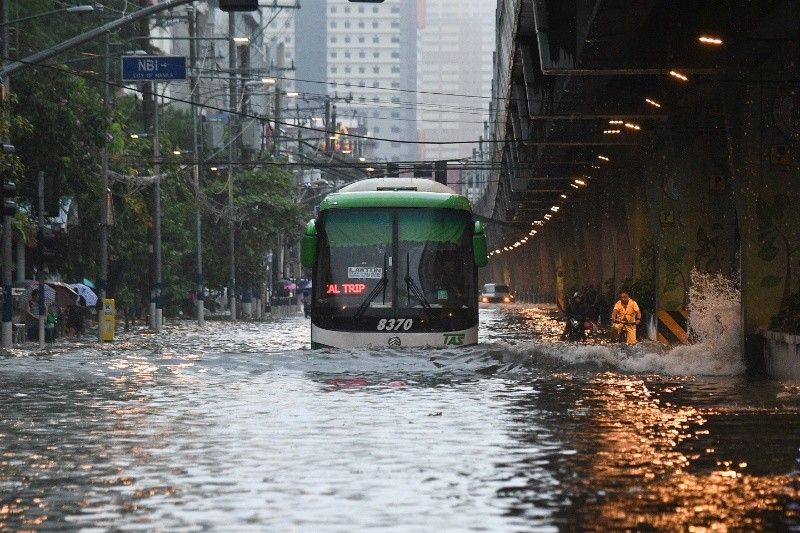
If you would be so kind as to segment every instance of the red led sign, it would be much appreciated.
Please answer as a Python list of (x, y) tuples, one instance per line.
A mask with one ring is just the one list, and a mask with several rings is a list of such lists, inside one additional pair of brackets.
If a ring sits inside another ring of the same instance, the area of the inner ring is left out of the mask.
[(366, 288), (366, 284), (360, 283), (345, 283), (343, 284), (326, 284), (325, 292), (329, 295), (350, 294), (362, 294)]

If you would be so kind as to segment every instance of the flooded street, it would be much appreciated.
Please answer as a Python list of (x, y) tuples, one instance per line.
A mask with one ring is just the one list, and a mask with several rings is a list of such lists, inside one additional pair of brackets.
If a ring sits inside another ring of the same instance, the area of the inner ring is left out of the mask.
[(725, 528), (786, 530), (800, 527), (800, 383), (750, 380), (742, 374), (737, 358), (695, 350), (665, 354), (646, 342), (632, 350), (618, 346), (575, 346), (553, 341), (561, 327), (546, 310), (521, 306), (481, 309), (481, 345), (459, 350), (309, 351), (309, 322), (300, 315), (259, 324), (211, 322), (204, 331), (188, 322), (169, 326), (161, 337), (138, 330), (105, 347), (92, 342), (60, 346), (49, 354), (0, 358), (0, 530), (115, 529), (310, 531), (489, 531)]

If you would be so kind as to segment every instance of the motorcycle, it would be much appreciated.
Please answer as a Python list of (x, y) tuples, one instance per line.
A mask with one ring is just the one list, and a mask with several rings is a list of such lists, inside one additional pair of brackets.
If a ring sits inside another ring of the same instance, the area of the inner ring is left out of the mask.
[(579, 342), (585, 340), (585, 328), (584, 326), (585, 320), (579, 317), (572, 316), (568, 316), (567, 319), (566, 336), (566, 340), (572, 342)]

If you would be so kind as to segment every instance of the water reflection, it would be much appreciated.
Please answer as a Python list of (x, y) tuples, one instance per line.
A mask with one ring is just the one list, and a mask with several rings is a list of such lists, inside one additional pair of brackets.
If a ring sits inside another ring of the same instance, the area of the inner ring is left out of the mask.
[[(570, 375), (569, 381), (577, 386), (568, 389), (550, 384), (536, 396), (523, 398), (515, 413), (535, 412), (537, 421), (547, 412), (558, 421), (554, 437), (561, 442), (547, 457), (526, 457), (513, 467), (522, 484), (498, 492), (498, 496), (510, 499), (509, 512), (516, 514), (549, 508), (554, 512), (553, 523), (568, 529), (643, 529), (672, 530), (785, 529), (798, 524), (797, 503), (800, 499), (796, 463), (797, 445), (800, 440), (796, 405), (758, 409), (702, 407), (685, 404), (694, 399), (695, 378), (669, 383), (658, 377), (637, 377), (606, 373), (584, 380)], [(700, 382), (700, 389), (715, 389), (716, 399), (742, 399), (734, 390), (741, 383)], [(544, 436), (522, 434), (523, 443), (539, 442)], [(771, 468), (764, 468), (764, 458), (770, 458)], [(767, 422), (779, 412), (781, 421)], [(752, 467), (754, 461), (763, 465), (757, 470)], [(549, 409), (561, 409), (561, 417)]]

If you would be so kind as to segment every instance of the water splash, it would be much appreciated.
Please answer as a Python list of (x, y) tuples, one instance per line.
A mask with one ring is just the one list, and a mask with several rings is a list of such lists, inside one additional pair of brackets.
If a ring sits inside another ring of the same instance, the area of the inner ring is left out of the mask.
[[(711, 274), (693, 270), (691, 274), (691, 284), (688, 307), (691, 344), (667, 349), (657, 343), (645, 340), (632, 347), (601, 342), (577, 345), (557, 342), (532, 342), (510, 349), (526, 354), (537, 361), (547, 361), (551, 364), (615, 370), (638, 373), (655, 373), (669, 375), (692, 375), (721, 376), (742, 374), (745, 369), (740, 346), (741, 324), (741, 296), (738, 283), (720, 274)], [(655, 323), (648, 324), (648, 336), (654, 336)]]
[(650, 314), (648, 319), (647, 332), (647, 336), (649, 340), (656, 341), (657, 339), (657, 320), (655, 314)]

